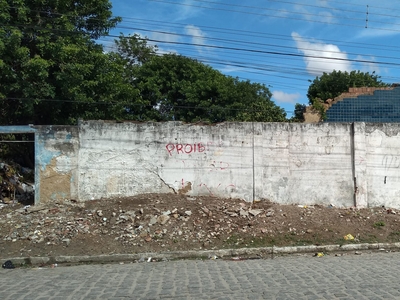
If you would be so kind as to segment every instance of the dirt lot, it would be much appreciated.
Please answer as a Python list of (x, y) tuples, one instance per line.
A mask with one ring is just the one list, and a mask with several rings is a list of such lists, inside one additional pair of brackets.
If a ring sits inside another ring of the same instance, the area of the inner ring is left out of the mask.
[[(81, 203), (69, 201), (38, 206), (25, 207), (20, 204), (0, 204), (0, 258), (24, 256), (44, 256), (158, 252), (184, 250), (233, 248), (294, 245), (312, 245), (387, 242), (400, 242), (400, 211), (381, 207), (364, 209), (341, 209), (336, 207), (285, 205), (279, 205), (264, 200), (253, 204), (236, 199), (221, 199), (213, 197), (189, 197), (184, 195), (166, 194), (147, 194), (128, 198), (108, 200), (98, 200)], [(350, 233), (355, 239), (344, 239)]]

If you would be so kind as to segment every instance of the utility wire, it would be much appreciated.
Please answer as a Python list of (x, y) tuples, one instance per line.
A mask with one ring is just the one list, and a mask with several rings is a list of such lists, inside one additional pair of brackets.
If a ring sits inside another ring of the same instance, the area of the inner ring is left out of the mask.
[[(341, 15), (345, 12), (353, 13), (357, 13), (365, 16), (365, 5), (355, 4), (362, 10), (351, 10), (340, 8), (336, 8), (331, 6), (315, 5), (303, 3), (286, 1), (270, 0), (268, 1), (273, 2), (287, 4), (292, 4), (301, 7), (310, 7), (322, 9), (327, 10), (333, 10), (339, 12)], [(213, 1), (199, 0), (191, 0), (200, 3), (206, 3), (243, 8), (249, 8), (259, 10), (275, 10), (273, 9), (257, 6), (250, 6), (227, 3)], [(278, 11), (287, 13), (291, 13), (302, 14), (306, 15), (321, 16), (318, 14), (304, 13), (285, 10), (278, 10)], [(399, 15), (394, 15), (374, 13), (375, 16), (390, 17), (395, 18), (399, 18)], [(348, 5), (350, 3), (338, 2), (335, 1), (334, 5), (339, 3)], [(163, 2), (163, 0), (147, 0), (150, 1)], [(354, 20), (364, 20), (360, 19), (354, 18)], [(347, 19), (351, 19), (353, 18), (342, 17)], [(389, 9), (388, 7), (384, 9)]]
[[(257, 46), (258, 48), (271, 47), (298, 50), (313, 51), (317, 51), (314, 49), (299, 47), (285, 46), (273, 44), (262, 43), (258, 42), (244, 41), (220, 38), (215, 38), (206, 36), (177, 33), (172, 33), (167, 31), (153, 30), (143, 28), (135, 27), (126, 27), (125, 29), (137, 30), (154, 33), (158, 33), (180, 37), (185, 37), (202, 39), (207, 40), (227, 43), (234, 44), (254, 46)], [(400, 57), (393, 57), (377, 55), (373, 56), (379, 58), (384, 58), (396, 60), (400, 60)], [(343, 54), (339, 51), (325, 51), (323, 52), (334, 54)], [(361, 55), (358, 53), (346, 52), (346, 54), (355, 55)]]
[[(172, 41), (168, 41), (156, 39), (144, 38), (138, 38), (144, 41), (148, 41), (157, 43), (179, 45), (193, 46), (200, 47), (218, 49), (227, 50), (248, 52), (253, 53), (268, 54), (273, 55), (295, 57), (308, 58), (321, 59), (329, 61), (336, 61), (353, 62), (373, 64), (379, 65), (379, 64), (395, 66), (400, 66), (400, 63), (381, 61), (375, 61), (360, 59), (354, 59), (335, 57), (330, 57), (314, 55), (302, 54), (286, 52), (272, 51), (263, 50), (247, 48), (231, 47), (214, 45), (195, 43), (182, 42)], [(52, 31), (54, 29), (43, 28), (35, 26), (27, 25), (15, 25), (18, 26), (22, 26), (26, 27), (35, 28)], [(55, 29), (55, 31), (66, 32), (70, 31), (64, 30)], [(107, 35), (111, 37), (119, 38), (121, 36), (113, 35)], [(394, 57), (386, 57), (384, 58), (399, 59)], [(291, 47), (283, 47), (288, 48), (296, 49), (297, 48)], [(304, 49), (300, 48), (300, 50), (310, 50), (308, 49)], [(5, 24), (0, 24), (1, 25)]]
[[(303, 21), (303, 18), (297, 18), (288, 16), (269, 14), (254, 12), (243, 11), (237, 10), (203, 6), (185, 3), (176, 2), (161, 0), (147, 0), (150, 1), (169, 4), (181, 6), (185, 6), (194, 7), (198, 8), (211, 10), (232, 12), (244, 14), (255, 15), (267, 17), (277, 18), (284, 19), (299, 20)], [(352, 26), (360, 28), (364, 28), (365, 17), (361, 19), (354, 18), (350, 18), (341, 16), (336, 19), (345, 19), (349, 20), (358, 21), (364, 25), (348, 24), (337, 22), (329, 22), (319, 20), (307, 19), (307, 22), (311, 22), (325, 24), (343, 26)], [(368, 27), (371, 29), (377, 29), (391, 31), (400, 31), (400, 30), (396, 30), (391, 28), (384, 28)], [(392, 23), (379, 21), (375, 21), (376, 23), (380, 23), (388, 25), (400, 25), (400, 24), (396, 23)], [(307, 15), (307, 13), (291, 12), (294, 14)], [(274, 10), (279, 12), (288, 12), (283, 10), (282, 10)], [(314, 15), (320, 18), (321, 18), (321, 15)], [(268, 10), (273, 10), (275, 9), (265, 9)]]
[[(274, 39), (279, 40), (293, 41), (293, 37), (285, 35), (253, 31), (237, 29), (232, 29), (219, 27), (215, 27), (196, 24), (191, 24), (200, 29), (206, 29), (205, 33), (212, 32), (228, 34), (250, 37)], [(398, 53), (398, 47), (391, 45), (384, 45), (365, 43), (355, 42), (353, 41), (349, 42), (345, 42), (341, 40), (324, 39), (324, 43), (330, 42), (339, 45), (346, 45), (347, 47), (351, 47), (358, 48), (354, 45), (358, 45), (364, 49), (377, 49), (379, 50), (388, 49), (388, 51), (392, 51)], [(121, 24), (130, 23), (136, 24), (138, 23), (147, 25), (156, 26), (164, 29), (166, 24), (172, 27), (175, 27), (180, 30), (189, 24), (183, 23), (179, 23), (173, 22), (163, 21), (161, 26), (159, 21), (155, 20), (126, 17), (123, 17)], [(302, 36), (303, 39), (310, 42), (315, 42), (315, 39), (310, 37)], [(124, 27), (120, 25), (117, 25), (116, 29)], [(126, 29), (132, 29), (128, 25)], [(126, 21), (131, 20), (133, 21)]]
[[(230, 31), (236, 35), (240, 32), (242, 32), (242, 34), (247, 36), (252, 33), (257, 33), (259, 37), (261, 35), (266, 35), (262, 32), (249, 31), (241, 30), (235, 30), (224, 28), (204, 26), (202, 25), (195, 25), (204, 28), (208, 28), (212, 29)], [(160, 25), (160, 21), (156, 20), (152, 21), (148, 19), (142, 19), (126, 17), (122, 17), (123, 20), (122, 23), (129, 23), (125, 20), (129, 19), (132, 20), (153, 22), (155, 24)], [(181, 28), (183, 26), (187, 26), (188, 24), (163, 21), (163, 26), (164, 28), (166, 23), (171, 25), (175, 24)], [(283, 37), (287, 40), (294, 40), (290, 37), (288, 38), (287, 36), (276, 34), (267, 34), (267, 36)], [(77, 16), (73, 15), (58, 13), (52, 13), (53, 15), (60, 16), (65, 16), (73, 18), (77, 18)], [(41, 18), (47, 18), (51, 19), (51, 17), (48, 17), (48, 11), (32, 10), (33, 11), (47, 14)], [(135, 29), (130, 27), (125, 27), (120, 25), (116, 25), (115, 29), (121, 28), (122, 29)], [(351, 42), (351, 44), (370, 45), (365, 43), (357, 43)], [(381, 51), (382, 45), (369, 44), (371, 45), (378, 46)], [(344, 41), (330, 40), (326, 41), (338, 42), (342, 42)], [(396, 46), (392, 46), (394, 50), (398, 50)], [(378, 29), (386, 30), (385, 28), (373, 28)], [(312, 38), (302, 37), (305, 39), (310, 39)], [(19, 7), (9, 7), (17, 9)], [(389, 23), (392, 25), (396, 25), (395, 23)], [(385, 47), (390, 47), (390, 45), (385, 45)], [(77, 32), (82, 33), (82, 30)], [(366, 20), (362, 18), (363, 22)], [(400, 29), (393, 31), (400, 31)], [(8, 25), (3, 23), (2, 25)], [(159, 0), (153, 0), (156, 1), (161, 1)], [(48, 28), (42, 28), (45, 29), (50, 29)], [(252, 36), (257, 36), (256, 34)], [(95, 18), (92, 20), (96, 20)], [(154, 1), (150, 0), (148, 1)], [(361, 26), (356, 26), (359, 27)]]

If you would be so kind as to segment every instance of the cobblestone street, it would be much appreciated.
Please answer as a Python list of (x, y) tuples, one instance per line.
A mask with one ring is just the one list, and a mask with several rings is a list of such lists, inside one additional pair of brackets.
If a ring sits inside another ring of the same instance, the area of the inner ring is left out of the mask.
[(329, 256), (320, 257), (304, 256), (281, 257), (264, 260), (230, 261), (217, 260), (197, 261), (193, 260), (150, 263), (95, 265), (85, 265), (65, 267), (0, 270), (1, 299), (28, 299), (32, 300), (47, 299), (246, 299), (400, 299), (399, 273), (400, 261), (400, 253), (381, 253), (360, 255), (349, 254), (341, 257)]

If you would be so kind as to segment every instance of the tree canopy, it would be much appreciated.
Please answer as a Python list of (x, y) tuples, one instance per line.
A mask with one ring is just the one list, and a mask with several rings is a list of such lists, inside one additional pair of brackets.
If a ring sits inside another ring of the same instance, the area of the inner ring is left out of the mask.
[(203, 121), (210, 122), (237, 121), (286, 121), (286, 113), (271, 101), (271, 93), (265, 85), (227, 76), (216, 70), (194, 59), (174, 54), (159, 54), (156, 46), (148, 44), (147, 40), (137, 35), (122, 36), (116, 41), (114, 51), (105, 52), (102, 45), (96, 43), (96, 39), (108, 34), (109, 30), (115, 27), (121, 18), (112, 16), (110, 0), (69, 0), (55, 1), (29, 0), (0, 0), (0, 125), (29, 124), (76, 124), (78, 119), (153, 120), (157, 121), (174, 120), (189, 122)]
[(125, 102), (135, 93), (133, 87), (125, 82), (122, 76), (123, 66), (110, 59), (108, 54), (104, 53), (101, 45), (96, 44), (93, 40), (105, 34), (116, 25), (119, 19), (112, 17), (110, 1), (106, 0), (80, 0), (46, 1), (0, 0), (0, 116), (1, 124), (76, 124), (77, 118), (115, 118), (122, 109), (119, 103), (114, 104), (117, 100)]
[(128, 110), (137, 116), (133, 118), (142, 120), (151, 119), (160, 121), (175, 120), (190, 122), (204, 121), (213, 123), (227, 121), (286, 121), (286, 115), (284, 110), (275, 105), (271, 100), (271, 93), (265, 85), (243, 81), (227, 76), (216, 70), (194, 59), (179, 55), (173, 54), (155, 55), (157, 48), (149, 47), (135, 35), (131, 37), (122, 37), (117, 41), (118, 53), (122, 59), (129, 62), (126, 74), (130, 77), (132, 84), (140, 91), (140, 99), (146, 108), (132, 107)]
[(375, 72), (370, 73), (368, 72), (355, 71), (347, 72), (338, 71), (334, 70), (333, 72), (329, 73), (324, 72), (322, 76), (315, 78), (310, 85), (308, 91), (307, 96), (311, 105), (317, 99), (321, 102), (325, 102), (326, 100), (335, 98), (344, 92), (346, 92), (352, 87), (382, 87), (387, 85), (380, 80), (380, 76), (376, 75)]

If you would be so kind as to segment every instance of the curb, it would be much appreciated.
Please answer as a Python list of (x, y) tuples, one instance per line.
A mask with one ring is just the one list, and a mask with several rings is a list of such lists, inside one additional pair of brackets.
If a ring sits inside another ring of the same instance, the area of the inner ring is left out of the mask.
[(274, 257), (274, 255), (295, 254), (301, 254), (321, 252), (343, 252), (365, 250), (379, 251), (390, 250), (400, 250), (400, 242), (397, 243), (352, 244), (340, 245), (331, 245), (317, 246), (313, 245), (309, 246), (283, 247), (244, 248), (236, 249), (231, 249), (188, 251), (182, 251), (151, 253), (127, 254), (72, 256), (27, 257), (5, 258), (4, 261), (11, 260), (16, 265), (38, 265), (65, 264), (98, 263), (96, 264), (108, 263), (144, 261), (148, 258), (159, 260), (173, 260), (196, 259), (206, 259), (214, 257), (223, 258), (228, 258), (239, 257), (244, 259), (249, 258), (261, 258)]

